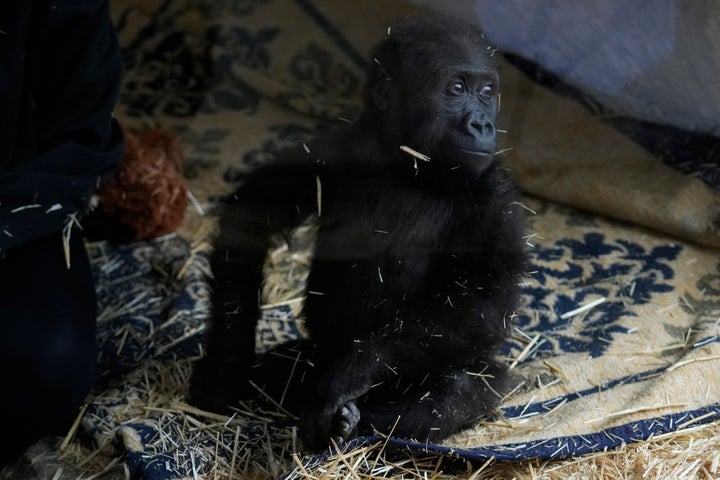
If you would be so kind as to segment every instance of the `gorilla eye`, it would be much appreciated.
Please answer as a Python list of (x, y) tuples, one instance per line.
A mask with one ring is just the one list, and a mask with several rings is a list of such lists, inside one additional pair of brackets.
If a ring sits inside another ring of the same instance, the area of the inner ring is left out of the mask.
[(495, 88), (494, 84), (488, 84), (484, 85), (481, 90), (481, 95), (489, 97), (495, 94)]
[(462, 95), (464, 94), (466, 90), (465, 85), (462, 81), (454, 81), (448, 86), (448, 90), (450, 94), (457, 95)]

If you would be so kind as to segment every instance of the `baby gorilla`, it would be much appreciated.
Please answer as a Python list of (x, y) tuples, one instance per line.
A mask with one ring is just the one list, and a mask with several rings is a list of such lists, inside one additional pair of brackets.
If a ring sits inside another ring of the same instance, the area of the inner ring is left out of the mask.
[[(511, 318), (519, 297), (517, 285), (526, 265), (521, 213), (515, 202), (515, 188), (494, 155), (499, 78), (492, 49), (478, 30), (450, 19), (420, 19), (395, 26), (375, 50), (368, 65), (365, 110), (352, 126), (316, 140), (308, 147), (284, 154), (250, 174), (242, 185), (220, 208), (220, 231), (213, 248), (213, 321), (205, 356), (197, 363), (191, 382), (191, 400), (199, 406), (216, 411), (254, 393), (250, 380), (300, 415), (302, 441), (309, 449), (323, 449), (332, 439), (341, 443), (354, 435), (378, 431), (423, 441), (437, 441), (469, 425), (495, 405), (505, 390), (506, 368), (494, 357), (509, 332)], [(279, 347), (256, 362), (254, 340), (263, 265), (270, 236), (294, 226), (315, 214), (319, 227), (303, 311), (311, 338)]]

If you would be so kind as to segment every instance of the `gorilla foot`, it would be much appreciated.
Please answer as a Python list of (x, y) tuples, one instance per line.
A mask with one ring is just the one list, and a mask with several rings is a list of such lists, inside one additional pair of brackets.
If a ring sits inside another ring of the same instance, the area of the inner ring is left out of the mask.
[(339, 446), (343, 445), (355, 434), (360, 418), (360, 412), (354, 400), (349, 400), (337, 407), (333, 406), (328, 406), (320, 411), (307, 411), (300, 415), (300, 432), (304, 447), (311, 451), (316, 452), (325, 451), (332, 441)]
[(330, 434), (332, 439), (338, 445), (342, 445), (352, 436), (356, 429), (360, 418), (360, 412), (354, 400), (350, 400), (340, 407), (333, 417)]

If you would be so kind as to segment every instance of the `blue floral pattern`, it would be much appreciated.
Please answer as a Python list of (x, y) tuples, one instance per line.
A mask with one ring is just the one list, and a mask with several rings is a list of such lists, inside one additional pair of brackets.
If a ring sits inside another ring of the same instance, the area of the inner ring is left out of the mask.
[[(606, 351), (616, 335), (627, 333), (627, 328), (617, 324), (620, 318), (635, 315), (630, 305), (642, 305), (650, 302), (654, 295), (670, 292), (674, 288), (669, 282), (675, 277), (670, 263), (675, 260), (682, 249), (680, 245), (659, 246), (648, 249), (639, 244), (623, 239), (610, 240), (602, 233), (588, 232), (580, 240), (562, 239), (549, 246), (541, 246), (534, 254), (530, 284), (524, 288), (526, 307), (534, 315), (520, 314), (516, 320), (516, 326), (528, 334), (541, 332), (547, 340), (537, 352), (587, 352), (593, 357), (599, 357)], [(562, 318), (564, 314), (599, 297), (607, 299), (602, 305), (577, 318)], [(522, 349), (520, 345), (511, 343), (506, 346), (505, 352)], [(617, 282), (628, 279), (618, 288)], [(607, 260), (601, 264), (598, 259)]]

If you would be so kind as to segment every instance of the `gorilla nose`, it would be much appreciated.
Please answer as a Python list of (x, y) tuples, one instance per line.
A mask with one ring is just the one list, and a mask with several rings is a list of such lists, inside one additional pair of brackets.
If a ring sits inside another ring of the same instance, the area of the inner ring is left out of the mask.
[(494, 138), (495, 134), (495, 128), (492, 122), (485, 119), (478, 120), (470, 122), (471, 129), (472, 129), (479, 134), (484, 137)]
[(491, 119), (484, 115), (479, 115), (470, 113), (463, 120), (463, 127), (465, 134), (469, 136), (473, 145), (473, 149), (479, 151), (485, 151), (493, 153), (495, 148), (496, 134), (496, 129)]
[(496, 132), (494, 125), (484, 114), (479, 116), (471, 113), (465, 116), (464, 122), (466, 133), (470, 134), (470, 135), (482, 137), (484, 141), (488, 141), (494, 139)]

